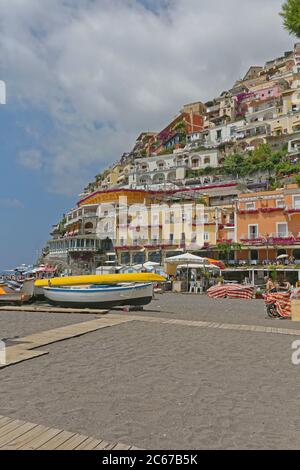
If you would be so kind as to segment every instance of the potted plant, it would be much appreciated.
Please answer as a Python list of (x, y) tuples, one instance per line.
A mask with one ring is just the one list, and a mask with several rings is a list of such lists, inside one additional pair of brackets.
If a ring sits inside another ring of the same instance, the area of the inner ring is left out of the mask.
[(256, 291), (255, 296), (256, 299), (262, 299), (263, 297), (264, 291), (262, 289), (258, 288)]

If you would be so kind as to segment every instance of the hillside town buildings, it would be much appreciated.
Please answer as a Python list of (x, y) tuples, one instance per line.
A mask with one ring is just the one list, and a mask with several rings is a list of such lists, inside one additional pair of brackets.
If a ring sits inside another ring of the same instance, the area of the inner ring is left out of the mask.
[[(98, 174), (82, 193), (76, 206), (54, 227), (45, 252), (48, 261), (59, 262), (92, 270), (103, 260), (125, 264), (143, 263), (148, 260), (162, 262), (165, 258), (181, 250), (187, 250), (207, 256), (228, 257), (227, 262), (236, 265), (240, 263), (261, 264), (274, 260), (280, 253), (300, 262), (300, 194), (297, 163), (300, 156), (300, 42), (292, 50), (262, 66), (251, 66), (242, 79), (235, 82), (229, 90), (205, 103), (200, 101), (184, 105), (177, 115), (159, 131), (145, 131), (139, 135), (131, 152), (126, 153), (108, 169)], [(244, 175), (225, 173), (223, 169), (229, 156), (239, 154), (244, 158), (265, 144), (275, 152), (285, 148), (285, 161), (297, 168), (294, 175), (282, 178), (274, 188), (274, 173), (267, 168)], [(134, 217), (129, 214), (125, 221), (120, 219), (120, 211), (125, 199), (128, 206), (143, 205), (143, 213)], [(152, 207), (156, 204), (163, 206), (166, 212), (153, 218)], [(194, 239), (187, 239), (186, 223), (193, 227)], [(189, 204), (194, 207), (187, 221), (183, 208)], [(196, 204), (203, 207), (201, 221), (197, 216)], [(227, 244), (232, 247), (230, 253), (221, 247)], [(176, 226), (180, 221), (185, 229), (177, 230)], [(166, 224), (170, 228), (167, 237), (165, 231)], [(131, 230), (135, 236), (129, 236)]]

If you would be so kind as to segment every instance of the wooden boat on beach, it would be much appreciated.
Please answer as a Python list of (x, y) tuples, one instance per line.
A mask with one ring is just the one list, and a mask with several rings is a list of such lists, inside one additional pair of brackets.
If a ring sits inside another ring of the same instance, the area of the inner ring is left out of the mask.
[(21, 288), (19, 289), (13, 290), (10, 285), (6, 283), (2, 283), (0, 289), (0, 305), (16, 305), (14, 304), (20, 305), (27, 302), (32, 301), (34, 296), (34, 281), (30, 280), (25, 280)]
[(153, 297), (153, 287), (152, 283), (143, 283), (139, 284), (99, 285), (65, 287), (43, 287), (45, 297), (50, 303), (64, 307), (81, 307), (86, 308), (90, 307), (99, 308), (110, 308), (116, 306), (132, 305), (141, 306), (149, 304)]

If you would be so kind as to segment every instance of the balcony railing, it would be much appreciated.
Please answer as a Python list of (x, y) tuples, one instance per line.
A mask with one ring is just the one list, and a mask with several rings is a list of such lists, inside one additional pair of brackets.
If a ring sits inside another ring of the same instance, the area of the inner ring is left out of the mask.
[(285, 209), (285, 212), (290, 213), (299, 213), (300, 215), (300, 207), (291, 206), (287, 206)]
[(252, 214), (256, 214), (260, 211), (257, 209), (239, 209), (238, 212), (238, 214), (243, 215)]
[(243, 234), (240, 238), (240, 239), (242, 243), (251, 244), (263, 244), (267, 242), (267, 238), (264, 235), (260, 234), (255, 234), (251, 235), (247, 234)]
[(244, 234), (240, 236), (240, 241), (245, 244), (262, 245), (288, 245), (298, 243), (300, 242), (300, 234), (296, 235), (292, 233), (287, 233), (275, 232), (277, 233), (263, 234), (256, 234), (254, 235)]

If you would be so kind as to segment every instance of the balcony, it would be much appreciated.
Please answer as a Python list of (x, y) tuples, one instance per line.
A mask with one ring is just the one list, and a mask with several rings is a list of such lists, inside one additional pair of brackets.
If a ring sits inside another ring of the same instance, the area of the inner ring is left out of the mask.
[(146, 244), (144, 246), (145, 248), (149, 249), (153, 248), (151, 249), (159, 249), (161, 244), (161, 242), (159, 240), (155, 239), (153, 240), (148, 240)]
[(242, 243), (256, 245), (265, 244), (267, 241), (266, 237), (264, 235), (260, 234), (251, 235), (247, 234), (243, 234), (242, 236), (241, 234), (240, 240)]
[(71, 225), (80, 221), (81, 219), (82, 221), (82, 215), (78, 215), (75, 217), (68, 217), (66, 223), (65, 221), (65, 226)]
[(95, 212), (87, 212), (83, 214), (83, 217), (86, 218), (93, 218), (97, 217), (97, 213)]
[(70, 252), (96, 252), (98, 248), (94, 247), (71, 247), (67, 250)]
[(262, 213), (266, 213), (279, 212), (285, 210), (285, 206), (284, 205), (281, 207), (261, 207), (260, 210)]
[(282, 233), (273, 233), (262, 235), (264, 234), (257, 234), (253, 235), (245, 234), (241, 235), (240, 240), (243, 243), (249, 245), (292, 245), (300, 242), (300, 234), (297, 236), (295, 236), (291, 233)]
[(287, 206), (285, 209), (285, 212), (291, 214), (300, 214), (300, 207), (291, 206)]
[(280, 233), (272, 233), (268, 235), (268, 243), (270, 243), (276, 245), (282, 245), (286, 244), (287, 245), (294, 244), (296, 240), (295, 241), (295, 236), (291, 233), (282, 233), (278, 232)]
[(238, 210), (238, 214), (240, 215), (257, 214), (258, 214), (259, 210), (257, 209), (241, 209), (243, 210)]

